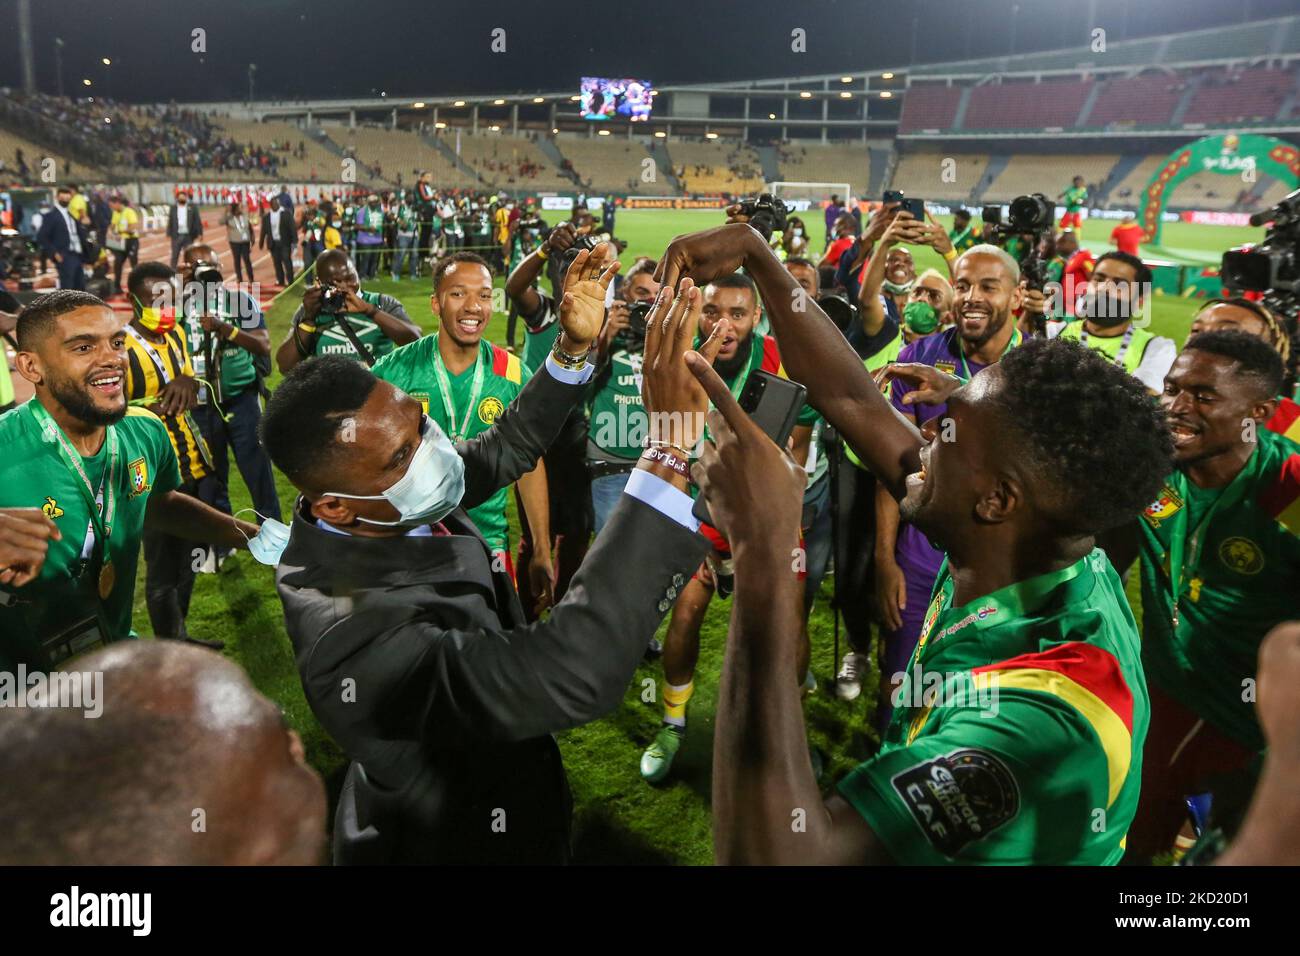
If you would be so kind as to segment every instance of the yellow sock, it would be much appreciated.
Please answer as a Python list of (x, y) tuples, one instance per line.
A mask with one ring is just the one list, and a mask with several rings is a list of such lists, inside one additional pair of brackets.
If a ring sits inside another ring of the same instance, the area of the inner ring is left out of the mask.
[(678, 726), (685, 726), (686, 720), (685, 716), (687, 703), (692, 695), (694, 686), (693, 680), (683, 685), (673, 685), (665, 682), (663, 686), (663, 699), (665, 707), (664, 721)]

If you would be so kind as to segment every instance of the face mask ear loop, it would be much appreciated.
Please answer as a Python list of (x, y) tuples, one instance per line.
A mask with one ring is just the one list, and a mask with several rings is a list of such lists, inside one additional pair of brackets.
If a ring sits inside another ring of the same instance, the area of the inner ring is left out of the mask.
[[(269, 519), (262, 515), (255, 508), (250, 507), (241, 509), (234, 514), (231, 519), (236, 518), (245, 512), (252, 512), (264, 522)], [(252, 541), (239, 527), (237, 523), (235, 527), (238, 533), (245, 537), (246, 541)]]

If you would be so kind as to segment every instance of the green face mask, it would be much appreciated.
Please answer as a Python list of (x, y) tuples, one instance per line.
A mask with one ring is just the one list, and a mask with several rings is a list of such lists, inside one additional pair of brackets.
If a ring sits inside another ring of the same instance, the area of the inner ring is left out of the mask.
[(934, 308), (928, 303), (921, 301), (908, 302), (903, 312), (904, 322), (908, 330), (916, 334), (925, 335), (932, 333), (938, 327), (938, 315)]

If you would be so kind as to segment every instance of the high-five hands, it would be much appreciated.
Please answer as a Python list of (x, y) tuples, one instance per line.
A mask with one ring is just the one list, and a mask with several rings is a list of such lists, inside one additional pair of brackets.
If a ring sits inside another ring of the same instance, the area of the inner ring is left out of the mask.
[(605, 298), (610, 283), (622, 265), (616, 259), (605, 267), (606, 257), (612, 257), (612, 248), (609, 243), (601, 243), (591, 250), (581, 250), (569, 267), (565, 276), (559, 318), (568, 346), (567, 351), (578, 353), (585, 351), (599, 334), (605, 318)]
[[(674, 285), (664, 284), (648, 316), (644, 353), (642, 392), (644, 406), (649, 417), (649, 431), (651, 440), (667, 442), (682, 452), (690, 453), (702, 435), (709, 398), (704, 388), (687, 367), (683, 358), (694, 346), (703, 305), (703, 294), (689, 277)], [(711, 365), (730, 330), (730, 322), (723, 318), (715, 327), (709, 338), (700, 348), (701, 361)]]

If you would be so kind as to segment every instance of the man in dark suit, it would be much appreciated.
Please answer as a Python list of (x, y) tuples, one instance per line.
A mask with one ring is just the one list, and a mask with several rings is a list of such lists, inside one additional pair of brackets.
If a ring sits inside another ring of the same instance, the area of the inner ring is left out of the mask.
[[(276, 578), (306, 695), (318, 719), (352, 759), (336, 815), (335, 860), (342, 863), (557, 863), (567, 861), (571, 797), (553, 733), (598, 718), (617, 706), (652, 634), (709, 547), (690, 514), (685, 453), (666, 446), (693, 445), (701, 430), (708, 400), (682, 359), (694, 340), (703, 299), (687, 280), (677, 301), (661, 299), (650, 319), (646, 347), (645, 402), (652, 421), (666, 421), (663, 446), (648, 449), (600, 538), (548, 619), (528, 624), (507, 570), (497, 566), (465, 512), (533, 468), (583, 394), (591, 370), (584, 357), (604, 319), (604, 294), (615, 268), (600, 269), (608, 247), (581, 253), (566, 277), (561, 333), (551, 356), (489, 430), (454, 447), (437, 431), (444, 453), (463, 463), (463, 495), (454, 487), (440, 507), (410, 498), (411, 484), (445, 487), (457, 466), (421, 460), (428, 437), (420, 403), (346, 358), (315, 358), (296, 367), (277, 390), (265, 413), (262, 438), (272, 459), (302, 492)], [(726, 329), (703, 346), (705, 356), (716, 355)], [(413, 504), (423, 523), (399, 522)]]
[(55, 262), (59, 280), (59, 288), (85, 290), (85, 277), (83, 265), (91, 250), (89, 235), (84, 225), (70, 214), (69, 207), (72, 197), (72, 189), (62, 185), (56, 192), (56, 204), (52, 210), (43, 216), (36, 240), (44, 255)]
[(180, 254), (188, 245), (201, 239), (203, 230), (200, 213), (197, 207), (190, 203), (188, 195), (179, 189), (176, 194), (175, 204), (171, 207), (168, 217), (167, 234), (171, 241), (171, 252), (170, 265), (172, 269), (176, 269)]
[(297, 228), (291, 209), (285, 205), (283, 197), (276, 196), (272, 201), (270, 210), (262, 214), (259, 242), (259, 248), (269, 248), (275, 268), (277, 282), (282, 286), (288, 286), (294, 279), (292, 252), (297, 240)]

